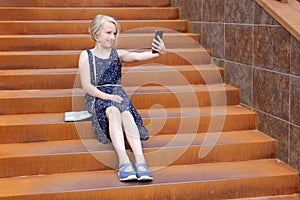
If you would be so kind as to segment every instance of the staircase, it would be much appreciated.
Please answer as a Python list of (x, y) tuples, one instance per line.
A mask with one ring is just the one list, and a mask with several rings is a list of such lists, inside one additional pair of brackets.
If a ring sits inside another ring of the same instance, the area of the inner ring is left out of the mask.
[[(26, 200), (67, 199), (77, 200), (94, 199), (226, 199), (293, 194), (299, 192), (299, 173), (276, 159), (277, 151), (277, 141), (256, 130), (256, 113), (239, 105), (239, 89), (223, 84), (223, 69), (211, 64), (210, 52), (199, 45), (200, 35), (189, 33), (189, 21), (181, 20), (179, 8), (170, 7), (170, 0), (151, 1), (125, 0), (121, 1), (77, 0), (26, 0), (0, 0), (0, 124), (0, 199)], [(73, 122), (64, 122), (64, 111), (84, 110), (84, 93), (80, 87), (78, 76), (77, 64), (80, 51), (94, 46), (87, 30), (92, 18), (99, 13), (110, 15), (119, 20), (123, 33), (120, 37), (118, 48), (133, 49), (140, 51), (149, 50), (155, 28), (165, 29), (164, 40), (169, 52), (165, 55), (154, 60), (123, 65), (123, 84), (143, 118), (144, 123), (151, 133), (151, 138), (143, 144), (146, 158), (155, 179), (151, 182), (135, 182), (125, 183), (119, 182), (115, 169), (117, 164), (116, 157), (111, 144), (104, 145), (98, 142), (93, 133), (89, 121)]]

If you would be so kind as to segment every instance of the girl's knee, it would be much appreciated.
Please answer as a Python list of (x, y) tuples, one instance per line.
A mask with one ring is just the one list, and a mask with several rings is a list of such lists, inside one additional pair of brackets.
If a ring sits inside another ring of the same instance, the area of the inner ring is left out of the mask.
[(129, 111), (125, 111), (121, 113), (122, 121), (134, 121), (134, 119), (132, 115)]
[(121, 114), (118, 108), (113, 106), (112, 106), (106, 109), (106, 115), (108, 119), (117, 118), (115, 117), (120, 117), (120, 113)]

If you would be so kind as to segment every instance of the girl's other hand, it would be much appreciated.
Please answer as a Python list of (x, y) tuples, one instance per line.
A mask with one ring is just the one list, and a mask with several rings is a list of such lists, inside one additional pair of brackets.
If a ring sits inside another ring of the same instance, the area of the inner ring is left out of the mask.
[(123, 98), (117, 95), (109, 95), (109, 98), (108, 99), (112, 101), (114, 101), (118, 103), (121, 103), (123, 100)]

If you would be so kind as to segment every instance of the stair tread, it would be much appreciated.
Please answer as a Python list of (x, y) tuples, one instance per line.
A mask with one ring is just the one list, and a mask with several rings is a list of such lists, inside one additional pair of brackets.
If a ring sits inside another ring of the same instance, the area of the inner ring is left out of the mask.
[[(223, 68), (213, 65), (176, 65), (172, 66), (160, 65), (148, 65), (144, 66), (139, 66), (134, 68), (132, 67), (122, 67), (123, 72), (145, 72), (166, 71), (188, 71), (192, 70), (207, 71), (211, 71), (222, 70)], [(10, 69), (0, 70), (0, 76), (13, 76), (20, 75), (18, 76), (31, 75), (40, 75), (61, 74), (78, 74), (78, 68), (60, 68), (56, 69)]]
[[(97, 14), (101, 13), (107, 15), (113, 16), (118, 19), (179, 19), (179, 9), (172, 7), (46, 7), (48, 8), (42, 7), (0, 7), (0, 12), (3, 13), (2, 20), (26, 20), (41, 19), (45, 20), (60, 19), (90, 19), (94, 18)], [(142, 11), (143, 15), (139, 15)], [(15, 14), (18, 13), (18, 15)]]
[(300, 198), (300, 194), (293, 194), (291, 195), (278, 195), (270, 196), (258, 197), (254, 197), (250, 199), (248, 198), (238, 198), (233, 200), (299, 200)]
[(0, 76), (18, 76), (35, 75), (43, 75), (60, 74), (78, 74), (78, 68), (65, 68), (59, 69), (60, 68), (56, 69), (14, 69), (0, 70)]
[[(124, 66), (122, 67), (123, 77), (123, 86), (137, 86), (154, 83), (162, 85), (184, 85), (188, 84), (191, 85), (203, 84), (210, 85), (223, 83), (223, 77), (224, 69), (215, 65), (173, 65), (175, 66), (168, 65), (152, 64), (150, 63), (146, 65), (131, 66), (133, 67)], [(78, 72), (78, 68), (58, 68), (50, 69), (6, 69), (0, 70), (0, 78), (4, 79), (0, 86), (1, 90), (22, 90), (45, 89), (65, 89), (77, 87), (80, 87)]]
[[(204, 84), (206, 85), (223, 84), (223, 77), (224, 69), (213, 65), (182, 65), (175, 66), (149, 64), (151, 65), (143, 65), (132, 67), (122, 66), (123, 78), (123, 86), (127, 87), (130, 86), (139, 86), (147, 84), (166, 85), (191, 85)], [(78, 87), (81, 87), (78, 74), (78, 68), (56, 68), (52, 69), (6, 69), (0, 70), (0, 78), (4, 79), (0, 86), (1, 90), (18, 90), (51, 89), (66, 89)]]
[[(239, 106), (218, 106), (210, 107), (212, 106), (203, 107), (199, 108), (199, 107), (173, 108), (166, 108), (168, 109), (160, 108), (156, 108), (151, 110), (151, 119), (158, 118), (167, 118), (165, 117), (172, 118), (185, 117), (216, 116), (245, 115), (255, 115), (255, 112), (243, 107), (238, 105)], [(65, 124), (64, 119), (64, 113), (43, 113), (39, 114), (27, 114), (5, 115), (0, 115), (0, 126), (26, 125), (35, 124)], [(144, 119), (150, 119), (150, 114), (148, 109), (139, 109), (139, 112)], [(72, 123), (71, 121), (66, 123)]]
[[(73, 68), (78, 65), (78, 61), (79, 55), (82, 50), (71, 50), (35, 51), (0, 51), (0, 65), (1, 69), (29, 69), (36, 68), (34, 69), (57, 68)], [(159, 63), (162, 65), (190, 65), (211, 64), (211, 58), (210, 51), (201, 47), (195, 48), (180, 48), (182, 49), (174, 48), (168, 49), (168, 51), (165, 55), (151, 60), (131, 63), (125, 63), (122, 65), (127, 67), (132, 66), (139, 66), (147, 64)], [(140, 49), (140, 51), (149, 51), (152, 49), (148, 48), (146, 49)]]
[(31, 0), (23, 1), (11, 1), (13, 0), (8, 1), (2, 0), (1, 3), (2, 6), (27, 7), (34, 7), (32, 6), (39, 7), (37, 6), (46, 7), (64, 7), (68, 4), (68, 7), (90, 7), (97, 6), (106, 7), (117, 6), (115, 7), (124, 6), (170, 6), (170, 0), (156, 1), (152, 1), (147, 0), (145, 1), (127, 0), (126, 2), (110, 0), (102, 1), (89, 0), (88, 2), (77, 1), (73, 0), (66, 0), (62, 2), (61, 0), (53, 0), (49, 2), (47, 1), (29, 1)]
[(144, 7), (139, 6), (133, 7), (100, 7), (102, 6), (94, 7), (22, 7), (9, 6), (5, 7), (0, 7), (1, 10), (42, 10), (46, 11), (53, 10), (86, 10), (84, 9), (93, 10), (105, 9), (112, 10), (134, 10), (141, 10), (145, 9), (150, 10), (157, 10), (155, 9), (162, 10), (177, 10), (177, 8), (173, 7), (157, 7), (159, 6), (148, 7), (142, 6)]
[[(23, 21), (0, 21), (0, 34), (5, 35), (25, 35), (30, 34), (28, 35), (36, 34), (34, 35), (49, 34), (89, 34), (87, 28), (92, 20), (51, 20), (46, 21), (40, 20), (25, 20)], [(158, 28), (163, 29), (165, 33), (172, 33), (176, 31), (179, 32), (186, 33), (189, 31), (188, 20), (178, 19), (170, 20), (166, 19), (154, 20), (149, 19), (147, 20), (119, 20), (121, 27), (121, 33), (131, 33), (135, 32), (142, 33), (152, 33)]]
[[(197, 164), (193, 165), (168, 166), (157, 170), (152, 169), (154, 178), (153, 182), (143, 183), (136, 182), (128, 183), (123, 183), (118, 180), (116, 171), (112, 170), (74, 173), (56, 174), (24, 177), (6, 178), (0, 179), (1, 188), (0, 189), (0, 197), (5, 197), (21, 195), (58, 193), (97, 190), (138, 187), (142, 188), (166, 185), (186, 184), (187, 183), (205, 183), (203, 182), (214, 184), (214, 182), (223, 181), (237, 181), (244, 178), (244, 181), (256, 179), (258, 181), (262, 178), (269, 177), (298, 176), (298, 172), (284, 164), (273, 159), (268, 160), (261, 160), (234, 162), (214, 163)], [(279, 183), (274, 182), (274, 186)]]
[[(3, 55), (45, 55), (67, 54), (78, 54), (83, 50), (54, 50), (46, 51), (48, 50), (43, 50), (41, 51), (0, 51), (0, 56)], [(200, 47), (198, 48), (186, 48), (182, 49), (182, 48), (177, 49), (179, 48), (168, 49), (169, 52), (179, 53), (184, 52), (182, 53), (197, 52), (208, 52), (210, 51), (204, 48)]]
[[(33, 51), (42, 50), (73, 50), (91, 48), (94, 43), (90, 35), (88, 34), (44, 34), (42, 35), (0, 35), (0, 41), (3, 45), (1, 46), (0, 51), (12, 51), (19, 50), (17, 51), (35, 50)], [(141, 49), (149, 49), (154, 36), (154, 29), (152, 33), (126, 33), (120, 34), (116, 48)], [(191, 33), (164, 33), (164, 41), (166, 45), (169, 49), (176, 48), (195, 48), (199, 47), (199, 34)]]
[[(32, 35), (28, 34), (26, 35), (0, 35), (0, 39), (55, 39), (64, 38), (62, 39), (69, 38), (90, 38), (91, 40), (91, 36), (88, 34), (48, 34)], [(119, 38), (132, 37), (136, 38), (141, 37), (149, 36), (152, 37), (154, 36), (154, 32), (152, 33), (124, 33), (120, 34)], [(190, 37), (193, 36), (197, 36), (200, 34), (192, 33), (179, 33), (173, 32), (175, 33), (164, 33), (164, 37), (186, 36)]]
[[(73, 19), (75, 20), (53, 20), (49, 21), (41, 20), (22, 20), (18, 21), (2, 20), (1, 19), (0, 24), (3, 23), (14, 23), (18, 24), (27, 23), (35, 23), (33, 24), (40, 23), (66, 23), (66, 22), (70, 23), (74, 23), (74, 24), (82, 22), (86, 23), (90, 23), (91, 21), (91, 19), (85, 19), (79, 20)], [(153, 22), (157, 23), (161, 22), (168, 22), (173, 23), (184, 22), (188, 22), (188, 20), (184, 19), (133, 19), (131, 20), (121, 19), (117, 21), (120, 23), (126, 22), (127, 23), (134, 23)]]
[[(42, 142), (26, 143), (4, 144), (0, 145), (0, 159), (6, 158), (32, 156), (49, 156), (53, 155), (76, 154), (84, 154), (93, 152), (104, 151), (113, 151), (113, 146), (110, 144), (103, 144), (99, 142), (95, 137), (90, 139), (53, 141)], [(215, 135), (219, 139), (213, 144), (203, 144), (204, 140), (207, 135), (207, 133), (189, 133), (173, 135), (161, 135), (153, 136), (147, 141), (143, 142), (143, 148), (145, 151), (153, 149), (162, 148), (169, 148), (197, 146), (225, 145), (240, 144), (245, 144), (269, 142), (277, 142), (274, 139), (258, 131), (254, 130), (247, 131), (237, 131), (217, 133), (209, 133), (211, 135)], [(86, 149), (88, 146), (88, 150)]]
[[(197, 85), (167, 86), (169, 87), (161, 86), (143, 86), (138, 88), (133, 86), (131, 87), (124, 87), (128, 94), (143, 94), (164, 93), (168, 93), (201, 92), (213, 92), (234, 90), (238, 91), (238, 89), (232, 86), (227, 85), (223, 84), (217, 84), (213, 85)], [(32, 90), (0, 90), (0, 99), (35, 98), (52, 98), (61, 97), (80, 96), (84, 96), (85, 92), (80, 88), (76, 89), (54, 89)]]

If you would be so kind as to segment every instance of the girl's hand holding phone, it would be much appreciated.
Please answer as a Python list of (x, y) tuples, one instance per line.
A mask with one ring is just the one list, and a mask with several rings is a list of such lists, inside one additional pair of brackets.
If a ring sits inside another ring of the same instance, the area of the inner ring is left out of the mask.
[(154, 38), (152, 44), (152, 53), (155, 54), (153, 53), (157, 53), (161, 55), (162, 55), (166, 53), (166, 51), (164, 43), (162, 39), (163, 35), (163, 31), (161, 30), (156, 30)]

